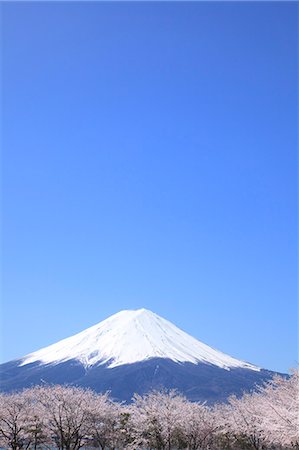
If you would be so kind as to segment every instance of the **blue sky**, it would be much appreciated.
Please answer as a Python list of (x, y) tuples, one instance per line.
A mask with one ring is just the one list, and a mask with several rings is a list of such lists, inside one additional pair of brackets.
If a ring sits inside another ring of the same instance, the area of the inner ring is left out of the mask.
[(1, 361), (16, 358), (87, 328), (119, 310), (145, 307), (167, 318), (197, 338), (227, 353), (270, 369), (285, 371), (297, 364), (296, 239), (296, 62), (297, 4), (290, 2), (216, 3), (141, 3), (32, 3), (2, 3), (3, 148), (2, 349)]

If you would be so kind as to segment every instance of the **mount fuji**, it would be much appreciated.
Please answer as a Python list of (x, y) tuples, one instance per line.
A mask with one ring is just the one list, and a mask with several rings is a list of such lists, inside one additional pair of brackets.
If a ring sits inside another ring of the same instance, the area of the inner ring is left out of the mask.
[(0, 365), (0, 390), (5, 391), (17, 390), (37, 384), (45, 383), (54, 384), (72, 384), (77, 386), (88, 387), (98, 392), (110, 391), (113, 398), (129, 402), (135, 392), (142, 394), (152, 389), (175, 388), (187, 396), (190, 400), (211, 402), (222, 401), (232, 394), (240, 395), (244, 391), (252, 390), (256, 384), (260, 384), (273, 376), (274, 373), (251, 364), (234, 358), (210, 347), (189, 335), (168, 321), (154, 313), (145, 309), (122, 311), (91, 327), (80, 333), (18, 359)]

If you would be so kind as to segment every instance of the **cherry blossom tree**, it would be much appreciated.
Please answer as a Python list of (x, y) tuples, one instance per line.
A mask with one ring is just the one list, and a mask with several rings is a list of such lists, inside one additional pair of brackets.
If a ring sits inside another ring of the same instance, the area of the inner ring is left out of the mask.
[(146, 448), (151, 448), (159, 450), (170, 450), (171, 448), (180, 447), (180, 442), (182, 438), (182, 412), (187, 400), (173, 390), (169, 392), (164, 392), (154, 391), (147, 394), (142, 397), (138, 395), (134, 395), (134, 404), (131, 411), (134, 424), (134, 442), (135, 446)]
[(109, 398), (108, 392), (104, 394), (99, 394), (93, 398), (88, 407), (88, 424), (90, 441), (91, 445), (97, 448), (101, 448), (103, 450), (106, 448), (114, 448), (118, 445), (121, 435), (120, 436), (121, 406), (113, 402)]
[(48, 441), (47, 431), (43, 413), (38, 402), (31, 396), (31, 390), (24, 390), (22, 393), (4, 394), (0, 395), (0, 440), (1, 446), (15, 450), (31, 447), (32, 448), (37, 449), (39, 445), (44, 444)]
[(259, 389), (258, 402), (259, 413), (261, 417), (261, 422), (263, 433), (268, 440), (273, 443), (279, 444), (283, 446), (294, 446), (299, 447), (299, 372), (294, 370), (289, 378), (284, 378), (276, 375), (274, 378)]
[(46, 418), (47, 427), (53, 443), (59, 450), (77, 450), (84, 446), (88, 442), (89, 430), (89, 405), (94, 401), (95, 395), (93, 392), (75, 387), (57, 385), (55, 386), (43, 387), (39, 386), (35, 387), (32, 393), (43, 408), (43, 412)]
[(229, 402), (230, 410), (229, 409), (230, 420), (228, 423), (228, 431), (232, 433), (239, 445), (244, 444), (256, 450), (262, 449), (266, 442), (262, 427), (262, 419), (259, 408), (260, 401), (259, 400), (259, 395), (255, 394), (247, 394), (246, 392), (240, 400), (234, 396), (229, 398)]
[(0, 443), (2, 447), (16, 450), (24, 448), (27, 440), (26, 428), (27, 420), (27, 404), (25, 399), (20, 394), (0, 394)]
[(190, 450), (206, 449), (211, 447), (217, 431), (218, 429), (217, 416), (213, 410), (205, 405), (199, 403), (185, 402), (182, 411), (182, 432), (184, 436), (185, 446)]
[(48, 428), (47, 420), (47, 416), (43, 407), (36, 396), (33, 389), (26, 389), (20, 394), (26, 401), (27, 406), (26, 411), (27, 418), (26, 419), (26, 433), (28, 441), (30, 444), (30, 449), (36, 450), (40, 447), (43, 447), (48, 444), (51, 445), (51, 439)]
[(248, 446), (257, 450), (271, 446), (294, 447), (299, 447), (299, 375), (295, 370), (290, 378), (276, 376), (254, 392), (250, 394), (244, 394), (241, 398), (231, 397), (227, 405), (221, 405), (217, 406), (219, 427), (221, 431), (221, 437), (231, 444), (234, 439), (239, 446)]

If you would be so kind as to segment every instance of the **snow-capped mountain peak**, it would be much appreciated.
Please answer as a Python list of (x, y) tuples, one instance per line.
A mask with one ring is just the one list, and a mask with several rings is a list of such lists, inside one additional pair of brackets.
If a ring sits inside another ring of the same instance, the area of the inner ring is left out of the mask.
[(25, 356), (22, 361), (21, 366), (36, 362), (43, 364), (55, 364), (73, 359), (78, 360), (86, 367), (96, 365), (106, 365), (110, 368), (126, 364), (130, 364), (154, 358), (166, 358), (176, 362), (207, 363), (229, 370), (231, 368), (244, 368), (259, 371), (258, 367), (231, 357), (208, 346), (189, 335), (165, 319), (146, 309), (127, 310), (116, 313), (100, 323), (89, 328), (84, 331), (50, 346)]

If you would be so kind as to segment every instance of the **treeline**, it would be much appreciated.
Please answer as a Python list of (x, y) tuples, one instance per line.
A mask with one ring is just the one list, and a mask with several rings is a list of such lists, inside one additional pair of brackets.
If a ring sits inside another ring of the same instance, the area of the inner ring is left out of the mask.
[(17, 393), (0, 395), (0, 447), (13, 450), (26, 449), (57, 448), (63, 450), (76, 450), (81, 448), (120, 449), (150, 449), (165, 450), (178, 449), (201, 450), (252, 450), (294, 448), (299, 449), (299, 372), (295, 372), (287, 379), (276, 377), (252, 394), (244, 394), (242, 398), (230, 397), (228, 403), (209, 406), (205, 404), (189, 402), (185, 397), (174, 391), (166, 392), (155, 391), (143, 396), (135, 395), (131, 405), (120, 404), (112, 401), (107, 394), (97, 394), (91, 391), (74, 387), (54, 386), (39, 386)]

